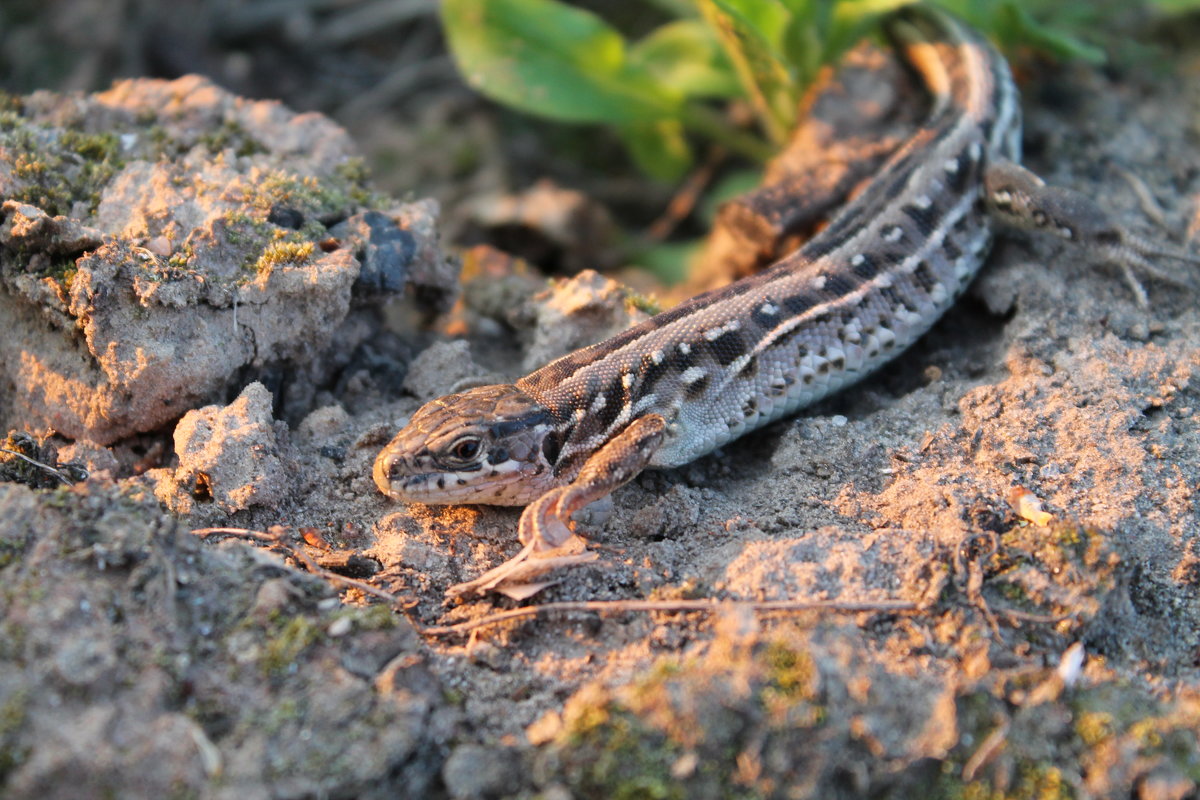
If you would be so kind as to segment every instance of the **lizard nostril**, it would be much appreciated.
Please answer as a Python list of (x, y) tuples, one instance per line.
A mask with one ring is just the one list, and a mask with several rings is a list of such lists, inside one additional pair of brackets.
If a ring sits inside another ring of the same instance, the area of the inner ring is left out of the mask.
[(380, 491), (387, 495), (391, 496), (393, 492), (392, 482), (403, 475), (403, 458), (398, 454), (385, 450), (379, 454), (375, 461), (373, 471), (373, 478)]
[(402, 458), (394, 456), (388, 460), (387, 467), (387, 475), (390, 480), (394, 480), (400, 477), (404, 472), (403, 468), (404, 462)]

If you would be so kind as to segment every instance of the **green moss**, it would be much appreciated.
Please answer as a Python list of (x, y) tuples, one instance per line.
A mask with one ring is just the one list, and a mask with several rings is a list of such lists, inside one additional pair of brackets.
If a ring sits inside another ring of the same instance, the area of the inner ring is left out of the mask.
[(1094, 747), (1113, 736), (1113, 716), (1109, 713), (1104, 711), (1082, 712), (1075, 717), (1075, 732), (1084, 743), (1090, 747)]
[(976, 780), (964, 782), (960, 779), (961, 767), (953, 762), (946, 762), (936, 785), (928, 795), (934, 800), (1068, 800), (1076, 796), (1058, 767), (1041, 764), (1023, 764), (1018, 766), (1016, 779), (1005, 791), (994, 787), (989, 780)]
[(73, 129), (58, 130), (31, 125), (18, 118), (0, 129), (0, 146), (10, 150), (16, 186), (11, 198), (39, 207), (52, 216), (70, 214), (77, 203), (85, 203), (89, 214), (95, 210), (104, 187), (125, 164), (118, 137), (111, 132), (89, 133)]
[(650, 296), (635, 292), (631, 292), (626, 298), (626, 303), (629, 309), (641, 312), (652, 316), (658, 314), (662, 310), (661, 306), (656, 299)]
[(72, 194), (68, 184), (55, 177), (52, 163), (29, 152), (18, 152), (13, 159), (13, 174), (18, 180), (21, 188), (11, 194), (13, 199), (36, 206), (51, 215), (67, 214), (70, 209)]
[(264, 675), (274, 678), (282, 678), (293, 665), (301, 653), (307, 648), (321, 639), (323, 635), (321, 628), (313, 621), (303, 616), (295, 616), (282, 623), (274, 623), (276, 630), (266, 643), (259, 664)]
[(1020, 606), (1029, 604), (1029, 598), (1024, 588), (1014, 583), (1000, 581), (994, 584), (1001, 596), (1011, 603)]
[(29, 700), (24, 691), (17, 691), (0, 701), (0, 784), (14, 768), (20, 765), (28, 754), (29, 747), (18, 746), (19, 735), (26, 723)]
[(189, 252), (180, 251), (171, 254), (166, 263), (169, 268), (178, 269), (188, 269), (190, 260), (193, 254)]
[(161, 158), (173, 154), (176, 148), (176, 144), (165, 127), (151, 119), (143, 134), (145, 139), (151, 145), (151, 150)]
[(347, 160), (337, 165), (334, 173), (347, 182), (358, 184), (364, 184), (368, 180), (369, 174), (364, 159), (360, 157), (347, 159)]
[(228, 120), (219, 127), (201, 137), (199, 143), (213, 153), (219, 153), (229, 149), (233, 150), (236, 156), (243, 157), (265, 152), (267, 149), (235, 120)]
[(1056, 522), (1050, 526), (1049, 535), (1044, 528), (1017, 525), (1003, 534), (1000, 548), (986, 564), (985, 587), (998, 615), (1006, 609), (1062, 618), (1056, 625), (1023, 626), (1026, 640), (1057, 648), (1066, 647), (1061, 638), (1073, 636), (1101, 610), (1107, 595), (1119, 585), (1120, 555), (1112, 548), (1110, 536), (1092, 527)]
[(682, 800), (686, 796), (683, 785), (671, 776), (671, 768), (682, 755), (681, 749), (667, 740), (665, 735), (647, 728), (639, 718), (625, 710), (598, 707), (595, 714), (582, 714), (570, 734), (576, 745), (588, 754), (586, 758), (578, 759), (571, 782), (574, 796), (582, 798), (613, 798), (617, 800)]
[(68, 129), (63, 131), (59, 139), (59, 143), (63, 148), (80, 156), (85, 160), (94, 162), (115, 161), (119, 159), (120, 147), (118, 137), (110, 132), (88, 134), (75, 130)]
[(306, 217), (313, 216), (317, 217), (347, 212), (352, 204), (347, 192), (336, 185), (336, 181), (324, 181), (312, 176), (301, 176), (277, 170), (267, 174), (257, 187), (257, 195), (250, 200), (258, 207), (267, 210), (276, 205), (284, 205), (297, 209)]
[(254, 268), (259, 273), (268, 272), (278, 266), (291, 265), (300, 265), (306, 263), (313, 253), (315, 246), (312, 242), (276, 241), (268, 245), (256, 262)]
[(397, 616), (387, 605), (377, 604), (362, 608), (356, 608), (348, 609), (339, 616), (344, 615), (349, 616), (353, 621), (356, 629), (365, 631), (390, 630), (397, 627), (399, 623)]
[(768, 683), (767, 690), (793, 700), (812, 700), (817, 674), (816, 666), (807, 652), (796, 650), (777, 640), (768, 645), (763, 655), (763, 659), (768, 671), (766, 676)]
[[(18, 561), (24, 554), (28, 546), (27, 543), (6, 538), (0, 538), (0, 570)], [(0, 641), (0, 657), (6, 652), (6, 642)]]
[(1036, 800), (1068, 800), (1076, 795), (1058, 767), (1044, 764), (1025, 764), (1018, 769), (1018, 779), (1011, 796), (1017, 798), (1036, 798)]
[(265, 241), (267, 237), (267, 224), (265, 220), (261, 221), (253, 219), (246, 214), (238, 211), (230, 211), (224, 215), (223, 220), (225, 231), (226, 240), (235, 245), (241, 245), (250, 240), (251, 234), (255, 235)]
[(268, 713), (262, 723), (263, 729), (268, 733), (274, 735), (279, 733), (289, 726), (304, 719), (306, 712), (298, 699), (294, 697), (285, 696), (280, 698), (272, 704)]
[[(20, 116), (24, 111), (24, 103), (22, 97), (0, 89), (0, 112)], [(0, 116), (0, 127), (5, 126), (6, 121)]]
[(341, 163), (335, 169), (335, 175), (348, 185), (347, 192), (352, 202), (361, 207), (378, 207), (386, 205), (388, 199), (371, 191), (369, 187), (369, 173), (364, 159), (356, 156)]
[(53, 279), (59, 284), (64, 292), (69, 292), (78, 271), (77, 262), (74, 258), (62, 257), (51, 259), (49, 267), (44, 271), (44, 275)]

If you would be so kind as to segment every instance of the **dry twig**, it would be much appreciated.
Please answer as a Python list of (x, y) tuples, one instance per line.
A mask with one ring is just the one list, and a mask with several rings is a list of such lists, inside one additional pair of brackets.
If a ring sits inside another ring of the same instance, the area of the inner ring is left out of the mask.
[[(256, 539), (279, 547), (296, 560), (304, 565), (308, 571), (326, 580), (344, 587), (356, 589), (386, 602), (407, 616), (410, 605), (394, 594), (365, 582), (345, 576), (322, 567), (304, 551), (283, 540), (285, 529), (276, 528), (266, 531), (226, 527), (192, 529), (193, 534), (202, 536), (217, 535), (229, 535)], [(416, 620), (410, 620), (416, 625)]]
[(18, 451), (4, 447), (0, 447), (0, 452), (14, 456), (28, 463), (53, 475), (57, 478), (65, 485), (71, 485), (77, 482), (59, 469), (32, 458)]
[(406, 615), (420, 634), (428, 636), (446, 636), (464, 633), (508, 621), (548, 613), (590, 612), (608, 614), (632, 612), (651, 612), (716, 613), (733, 609), (747, 609), (760, 614), (818, 611), (844, 614), (867, 613), (901, 613), (917, 611), (917, 603), (903, 601), (886, 601), (862, 603), (829, 601), (763, 601), (675, 600), (631, 600), (560, 602), (521, 607), (491, 614), (475, 620), (446, 626), (422, 626), (408, 614), (410, 606), (395, 595), (364, 582), (335, 573), (320, 566), (306, 553), (284, 541), (284, 529), (276, 528), (266, 531), (224, 527), (194, 529), (192, 533), (200, 536), (227, 535), (251, 538), (279, 547), (305, 566), (309, 571), (327, 580), (383, 600)]

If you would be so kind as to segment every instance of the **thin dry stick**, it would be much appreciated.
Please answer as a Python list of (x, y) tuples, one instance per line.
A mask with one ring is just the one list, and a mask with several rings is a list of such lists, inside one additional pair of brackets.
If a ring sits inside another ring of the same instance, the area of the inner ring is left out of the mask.
[(385, 600), (399, 609), (404, 610), (404, 605), (396, 595), (359, 580), (344, 576), (320, 566), (306, 553), (296, 548), (288, 547), (289, 551), (312, 572), (328, 580), (350, 588), (354, 588), (372, 596)]
[(666, 239), (682, 220), (692, 212), (705, 188), (710, 184), (718, 166), (726, 156), (725, 149), (718, 146), (710, 149), (703, 163), (686, 178), (682, 186), (671, 199), (665, 212), (646, 229), (645, 238), (653, 242), (658, 242)]
[(75, 483), (61, 471), (54, 467), (34, 459), (19, 452), (5, 447), (0, 447), (0, 452), (15, 456), (27, 462), (32, 465), (52, 474), (65, 484), (70, 485)]
[(714, 613), (727, 609), (745, 608), (760, 613), (793, 613), (805, 611), (823, 611), (833, 613), (870, 613), (915, 611), (918, 607), (916, 603), (901, 601), (883, 601), (875, 603), (856, 603), (829, 601), (766, 601), (760, 602), (704, 600), (649, 601), (643, 600), (560, 602), (518, 608), (496, 613), (479, 619), (447, 626), (423, 627), (408, 615), (407, 608), (397, 596), (358, 580), (346, 577), (321, 567), (308, 555), (284, 542), (280, 534), (239, 528), (204, 528), (192, 530), (194, 534), (203, 536), (223, 534), (256, 538), (282, 547), (314, 573), (328, 580), (353, 588), (386, 601), (405, 613), (419, 633), (433, 637), (462, 633), (514, 619), (533, 616), (548, 612), (580, 612), (619, 613), (640, 611), (655, 612), (687, 612)]
[(436, 636), (459, 634), (507, 621), (548, 612), (582, 612), (619, 613), (636, 611), (717, 613), (724, 610), (745, 608), (759, 613), (782, 612), (823, 611), (834, 613), (904, 612), (915, 611), (918, 607), (916, 603), (900, 601), (884, 601), (876, 603), (855, 603), (828, 601), (766, 601), (762, 602), (706, 600), (676, 601), (619, 600), (606, 601), (553, 602), (535, 606), (526, 606), (486, 616), (479, 619), (447, 626), (433, 626), (420, 629), (421, 634)]
[(192, 534), (204, 537), (211, 535), (229, 535), (254, 538), (264, 541), (275, 543), (280, 541), (280, 536), (273, 533), (242, 528), (224, 527), (211, 527), (190, 530)]
[(980, 746), (964, 765), (961, 778), (968, 783), (974, 780), (976, 774), (992, 760), (1000, 751), (1004, 747), (1009, 729), (1008, 721), (1004, 721), (988, 735)]
[(996, 607), (996, 612), (1009, 617), (1015, 620), (1020, 621), (1044, 624), (1056, 624), (1073, 618), (1074, 614), (1047, 615), (1039, 614), (1001, 607)]
[(282, 547), (287, 553), (305, 565), (309, 571), (327, 580), (349, 588), (354, 588), (385, 601), (402, 611), (406, 611), (406, 606), (396, 595), (358, 580), (344, 576), (320, 566), (305, 552), (292, 546), (283, 540), (281, 534), (240, 528), (214, 527), (191, 530), (193, 534), (203, 536), (222, 534), (253, 538)]

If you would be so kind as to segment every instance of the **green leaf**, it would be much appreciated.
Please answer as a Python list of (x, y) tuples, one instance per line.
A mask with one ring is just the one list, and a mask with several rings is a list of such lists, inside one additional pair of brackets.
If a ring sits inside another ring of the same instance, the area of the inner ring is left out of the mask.
[(629, 61), (644, 69), (660, 82), (690, 97), (734, 97), (741, 91), (737, 77), (711, 29), (700, 20), (688, 19), (669, 23), (660, 27), (630, 48)]
[(698, 0), (706, 20), (716, 30), (743, 87), (753, 104), (764, 130), (777, 144), (785, 141), (795, 116), (797, 97), (793, 80), (788, 67), (780, 57), (784, 33), (790, 19), (789, 13), (778, 0)]
[(1152, 5), (1167, 14), (1181, 14), (1190, 12), (1200, 10), (1200, 0), (1151, 0)]
[[(1096, 64), (1105, 62), (1104, 51), (1072, 35), (1068, 31), (1087, 31), (1095, 28), (1103, 22), (1103, 12), (1099, 3), (1067, 2), (1050, 3), (1033, 0), (939, 0), (939, 4), (965, 20), (976, 29), (986, 33), (1008, 51), (1023, 45), (1061, 58), (1077, 58)], [(1031, 10), (1038, 11), (1038, 19), (1032, 15)]]
[(791, 22), (784, 31), (781, 45), (783, 56), (795, 71), (797, 81), (802, 91), (814, 81), (820, 68), (827, 62), (827, 42), (834, 4), (825, 0), (783, 0), (792, 14)]
[(657, 7), (671, 16), (679, 18), (688, 18), (696, 16), (696, 8), (693, 0), (647, 0), (647, 4)]
[(591, 13), (551, 0), (442, 0), (441, 14), (450, 49), (466, 80), (485, 95), (525, 111), (565, 121), (627, 124), (671, 117), (677, 113), (683, 96), (626, 60), (625, 40), (616, 30)]
[(685, 136), (682, 124), (676, 120), (659, 120), (646, 123), (635, 123), (618, 128), (619, 134), (639, 168), (652, 177), (665, 181), (676, 181), (691, 167), (694, 160), (691, 148)]
[(699, 240), (691, 240), (684, 242), (663, 242), (645, 248), (633, 255), (634, 262), (650, 272), (662, 283), (669, 286), (681, 283), (688, 277), (692, 263), (701, 250), (702, 245)]
[(1013, 38), (1054, 55), (1066, 58), (1078, 58), (1094, 64), (1099, 64), (1105, 61), (1104, 51), (1058, 30), (1043, 25), (1033, 18), (1027, 10), (1016, 2), (1010, 0), (1001, 5), (998, 15), (997, 27), (1003, 26), (1013, 33)]
[(784, 31), (789, 23), (792, 15), (785, 6), (783, 0), (715, 0), (715, 4), (727, 14), (735, 15), (740, 23), (747, 26), (753, 30), (774, 56), (782, 56), (782, 40)]

